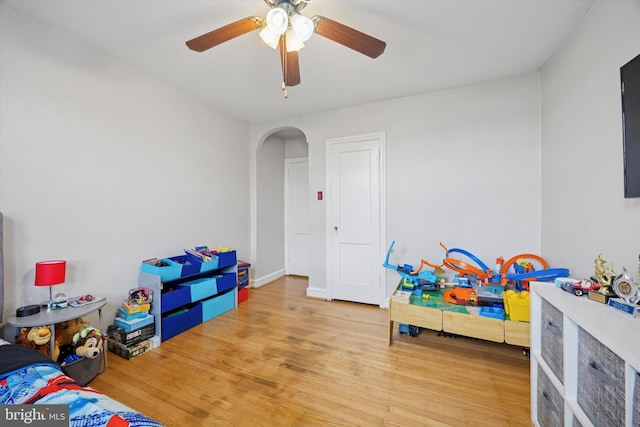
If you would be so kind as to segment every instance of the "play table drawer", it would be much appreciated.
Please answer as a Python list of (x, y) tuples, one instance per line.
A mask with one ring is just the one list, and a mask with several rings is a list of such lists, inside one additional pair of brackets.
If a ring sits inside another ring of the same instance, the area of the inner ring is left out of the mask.
[(516, 345), (526, 347), (530, 347), (530, 323), (526, 322), (521, 322), (505, 320), (504, 325), (504, 330), (505, 342), (512, 345)]
[(504, 321), (501, 320), (464, 313), (443, 311), (443, 330), (447, 332), (472, 337), (497, 342), (504, 342)]
[(390, 311), (390, 320), (435, 330), (442, 330), (442, 314), (441, 310), (415, 305), (398, 302), (392, 300), (390, 303), (391, 306)]

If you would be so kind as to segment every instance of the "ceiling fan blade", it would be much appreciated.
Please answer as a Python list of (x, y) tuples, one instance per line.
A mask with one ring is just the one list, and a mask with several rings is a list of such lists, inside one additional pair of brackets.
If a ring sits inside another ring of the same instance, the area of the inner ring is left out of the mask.
[(264, 25), (264, 20), (256, 16), (245, 18), (217, 29), (202, 35), (186, 42), (186, 44), (190, 49), (198, 52), (202, 52), (239, 36), (245, 34), (261, 27)]
[(386, 42), (382, 41), (338, 22), (322, 16), (314, 16), (312, 19), (315, 24), (315, 32), (320, 35), (372, 58), (376, 58), (382, 54), (386, 47)]
[(283, 72), (283, 81), (286, 87), (290, 87), (298, 85), (301, 82), (300, 75), (298, 55), (298, 51), (287, 52), (286, 47), (286, 38), (282, 37), (279, 44), (282, 68)]

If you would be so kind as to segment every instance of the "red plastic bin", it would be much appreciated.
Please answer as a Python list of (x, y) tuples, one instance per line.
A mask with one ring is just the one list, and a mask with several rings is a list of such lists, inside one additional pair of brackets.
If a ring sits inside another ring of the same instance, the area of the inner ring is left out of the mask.
[(248, 288), (245, 287), (238, 290), (238, 303), (243, 303), (241, 302), (247, 301), (248, 297)]

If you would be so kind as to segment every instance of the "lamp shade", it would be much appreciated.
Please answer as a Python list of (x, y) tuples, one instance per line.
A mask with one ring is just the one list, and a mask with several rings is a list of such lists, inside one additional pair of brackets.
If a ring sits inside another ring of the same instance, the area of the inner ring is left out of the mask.
[(66, 260), (53, 260), (49, 261), (36, 262), (35, 277), (35, 286), (50, 286), (64, 283), (66, 272)]
[(291, 23), (291, 27), (293, 31), (297, 37), (302, 42), (306, 42), (311, 36), (315, 30), (315, 26), (312, 20), (302, 15), (296, 13), (292, 15), (290, 19)]
[(286, 33), (286, 46), (287, 52), (289, 52), (298, 51), (304, 47), (304, 43), (296, 36), (295, 32), (291, 29), (289, 29)]
[(266, 26), (260, 31), (259, 35), (264, 42), (272, 48), (275, 49), (278, 47), (281, 36), (277, 34), (270, 30), (268, 26)]
[(266, 20), (268, 28), (274, 33), (278, 35), (284, 34), (289, 25), (287, 12), (281, 8), (273, 8), (267, 13)]

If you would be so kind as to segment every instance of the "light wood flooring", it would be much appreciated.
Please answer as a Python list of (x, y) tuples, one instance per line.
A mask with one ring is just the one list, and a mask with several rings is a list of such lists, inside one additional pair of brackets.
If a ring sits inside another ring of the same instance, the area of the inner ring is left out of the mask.
[(91, 382), (90, 386), (172, 427), (219, 426), (485, 426), (530, 427), (529, 362), (519, 347), (466, 338), (440, 337), (435, 331), (422, 330), (416, 338), (394, 331), (393, 346), (387, 346), (387, 312), (378, 307), (338, 301), (329, 302), (305, 297), (306, 278), (287, 277), (259, 288), (249, 290), (249, 299), (233, 310), (162, 343), (160, 347), (129, 361), (109, 352), (108, 369)]

